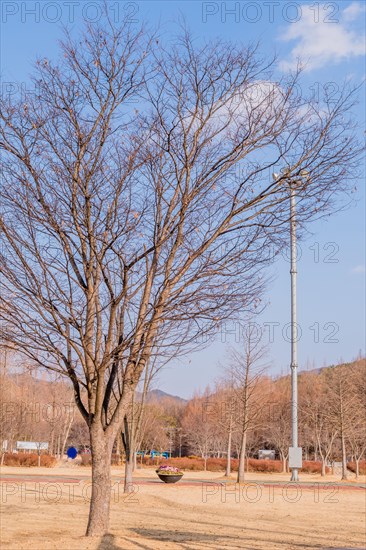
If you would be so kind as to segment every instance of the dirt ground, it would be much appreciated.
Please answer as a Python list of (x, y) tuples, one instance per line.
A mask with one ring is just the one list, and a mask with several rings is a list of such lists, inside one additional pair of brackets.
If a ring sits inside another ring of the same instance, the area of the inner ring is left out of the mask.
[(122, 550), (134, 549), (155, 550), (260, 549), (277, 550), (365, 548), (365, 521), (366, 501), (365, 476), (356, 483), (352, 478), (347, 483), (339, 483), (338, 477), (326, 476), (326, 483), (317, 475), (302, 475), (300, 484), (291, 487), (288, 474), (248, 474), (248, 481), (240, 487), (234, 483), (234, 477), (228, 484), (219, 473), (186, 472), (182, 481), (175, 485), (165, 484), (159, 481), (153, 469), (138, 470), (135, 475), (134, 494), (123, 496), (120, 481), (122, 470), (113, 469), (113, 493), (111, 515), (110, 534), (102, 538), (90, 539), (83, 536), (87, 524), (90, 470), (79, 468), (30, 469), (2, 467), (1, 550), (20, 550), (24, 549), (49, 550)]

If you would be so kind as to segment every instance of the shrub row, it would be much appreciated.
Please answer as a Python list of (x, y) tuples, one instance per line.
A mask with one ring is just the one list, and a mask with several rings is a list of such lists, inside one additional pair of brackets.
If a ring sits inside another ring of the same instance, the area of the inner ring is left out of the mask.
[[(277, 473), (282, 472), (282, 461), (278, 460), (263, 460), (249, 458), (246, 468), (251, 472), (272, 472)], [(204, 459), (197, 457), (170, 458), (168, 463), (182, 470), (197, 471), (204, 471)], [(207, 471), (225, 471), (226, 467), (226, 458), (207, 458)], [(302, 471), (308, 473), (321, 473), (321, 463), (312, 461), (303, 461), (303, 466)], [(167, 460), (159, 457), (153, 459), (144, 457), (143, 464), (147, 466), (154, 466), (167, 463)], [(231, 464), (232, 471), (237, 471), (239, 462), (238, 459), (232, 459)], [(326, 472), (329, 473), (329, 468), (326, 468)]]
[[(89, 453), (82, 453), (80, 454), (81, 460), (81, 464), (84, 466), (91, 466), (92, 461), (91, 454)], [(120, 457), (116, 454), (112, 454), (112, 458), (111, 463), (113, 465), (120, 465), (121, 461)]]
[[(363, 460), (359, 462), (359, 474), (362, 475), (366, 475), (366, 460)], [(356, 463), (354, 462), (348, 462), (347, 464), (347, 468), (351, 471), (355, 473), (356, 473)]]
[(248, 471), (253, 472), (267, 472), (269, 473), (274, 472), (279, 473), (277, 472), (282, 472), (282, 462), (279, 460), (252, 459), (251, 459), (248, 459)]
[[(321, 472), (321, 462), (313, 461), (303, 461), (303, 465), (301, 471), (305, 472), (306, 473), (315, 473), (320, 474)], [(325, 470), (326, 474), (330, 472), (330, 468), (326, 466)]]
[[(38, 454), (34, 453), (5, 453), (4, 458), (3, 464), (9, 466), (20, 466), (29, 467), (38, 466)], [(53, 456), (45, 454), (41, 454), (40, 461), (40, 466), (50, 468), (55, 466), (58, 460)]]
[[(38, 455), (35, 453), (22, 453), (14, 454), (5, 452), (3, 465), (12, 466), (21, 466), (30, 467), (38, 465)], [(249, 458), (247, 467), (250, 472), (282, 472), (282, 462), (278, 460), (261, 460)], [(170, 458), (168, 463), (183, 470), (194, 471), (204, 471), (204, 459), (197, 457)], [(226, 467), (226, 458), (208, 458), (206, 466), (208, 471), (217, 472), (224, 471)], [(312, 461), (304, 461), (302, 471), (308, 473), (321, 473), (321, 463)], [(57, 462), (56, 458), (46, 454), (41, 454), (41, 466), (46, 467), (54, 467)], [(147, 466), (154, 466), (167, 463), (167, 460), (159, 457), (154, 459), (148, 458), (143, 458), (143, 464)], [(82, 465), (87, 466), (91, 465), (91, 454), (81, 454), (81, 461)], [(232, 459), (231, 464), (232, 471), (238, 471), (238, 459)], [(359, 468), (360, 474), (366, 474), (366, 461), (362, 461)], [(348, 464), (348, 468), (355, 473), (357, 465), (353, 462)], [(112, 464), (118, 464), (118, 459), (117, 455), (112, 455)], [(326, 472), (329, 473), (329, 468), (326, 468)]]

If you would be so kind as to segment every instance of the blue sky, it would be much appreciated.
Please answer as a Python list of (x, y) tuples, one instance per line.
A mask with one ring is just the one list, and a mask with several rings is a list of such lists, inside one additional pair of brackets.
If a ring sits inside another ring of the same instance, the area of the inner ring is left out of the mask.
[[(131, 19), (160, 28), (160, 33), (169, 37), (178, 30), (174, 22), (183, 17), (199, 41), (218, 36), (243, 43), (259, 41), (264, 55), (278, 54), (278, 73), (289, 71), (300, 56), (306, 65), (302, 86), (316, 93), (325, 86), (335, 90), (347, 79), (359, 85), (365, 77), (365, 3), (345, 1), (320, 3), (315, 2), (251, 1), (233, 2), (167, 1), (123, 2), (112, 0), (108, 3), (109, 14), (118, 22), (126, 12)], [(359, 180), (355, 206), (308, 226), (307, 238), (300, 243), (301, 253), (298, 282), (299, 296), (298, 320), (302, 333), (299, 342), (299, 368), (317, 367), (343, 360), (352, 360), (360, 351), (365, 352), (365, 199), (364, 180)], [(98, 20), (102, 9), (97, 1), (2, 1), (1, 8), (1, 63), (2, 91), (9, 90), (9, 86), (29, 88), (28, 78), (35, 56), (56, 57), (58, 49), (57, 41), (62, 35), (62, 25), (71, 26), (76, 33), (84, 22)], [(154, 384), (161, 389), (185, 397), (213, 382), (223, 372), (218, 363), (225, 364), (229, 345), (240, 347), (239, 326), (227, 325), (225, 334), (221, 334), (204, 350), (181, 360), (174, 360)], [(274, 278), (266, 293), (267, 308), (256, 321), (267, 345), (271, 374), (288, 373), (290, 346), (285, 329), (290, 320), (290, 278), (288, 261), (283, 257), (269, 269)], [(354, 113), (364, 128), (365, 114), (362, 95), (361, 102)]]

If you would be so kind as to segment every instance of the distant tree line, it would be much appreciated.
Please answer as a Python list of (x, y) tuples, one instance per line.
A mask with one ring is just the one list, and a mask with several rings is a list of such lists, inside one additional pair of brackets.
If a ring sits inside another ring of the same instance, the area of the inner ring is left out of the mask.
[[(168, 451), (171, 456), (198, 456), (206, 462), (209, 457), (227, 458), (226, 476), (230, 474), (231, 458), (243, 459), (242, 472), (238, 471), (241, 480), (245, 478), (246, 458), (257, 458), (259, 449), (273, 449), (283, 464), (283, 472), (287, 469), (288, 450), (291, 440), (290, 376), (272, 378), (260, 370), (250, 370), (245, 377), (245, 355), (233, 353), (230, 367), (212, 389), (208, 388), (187, 401), (166, 397), (159, 399), (137, 393), (127, 421), (130, 431), (130, 469), (128, 483), (132, 481), (132, 473), (138, 462), (137, 452)], [(364, 460), (366, 448), (366, 371), (364, 358), (353, 362), (299, 373), (299, 436), (304, 459), (322, 462), (321, 474), (326, 475), (326, 466), (338, 461), (342, 463), (342, 479), (348, 479), (347, 463), (353, 462), (358, 477), (360, 461)], [(73, 402), (70, 387), (62, 380), (46, 380), (26, 371), (20, 372), (4, 368), (4, 353), (1, 371), (1, 419), (0, 443), (3, 457), (5, 450), (12, 453), (18, 440), (48, 442), (50, 454), (61, 459), (70, 444), (80, 449), (89, 444), (89, 433), (79, 412)], [(129, 461), (120, 437), (114, 447), (115, 459), (122, 464)]]

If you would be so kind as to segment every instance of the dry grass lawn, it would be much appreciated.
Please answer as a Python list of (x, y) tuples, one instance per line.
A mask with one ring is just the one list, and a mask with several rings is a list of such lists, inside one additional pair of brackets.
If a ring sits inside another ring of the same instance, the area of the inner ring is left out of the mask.
[[(222, 479), (217, 473), (187, 472), (183, 478), (192, 484), (167, 485), (157, 481), (155, 470), (141, 470), (136, 473), (136, 479), (149, 477), (150, 481), (135, 485), (136, 493), (126, 498), (122, 493), (114, 493), (111, 516), (110, 534), (100, 539), (89, 539), (83, 536), (88, 516), (88, 493), (86, 480), (68, 484), (74, 473), (78, 477), (82, 471), (88, 477), (89, 470), (4, 468), (2, 474), (22, 481), (21, 477), (40, 475), (38, 484), (33, 480), (23, 480), (23, 487), (9, 480), (3, 483), (1, 523), (1, 550), (19, 550), (31, 548), (39, 550), (95, 550), (140, 549), (149, 550), (266, 549), (273, 550), (343, 548), (365, 548), (365, 524), (366, 490), (332, 487), (318, 487), (319, 475), (302, 475), (302, 481), (314, 482), (314, 486), (295, 488), (275, 486), (276, 481), (288, 482), (288, 475), (276, 474), (248, 474), (248, 482), (243, 486), (221, 484)], [(44, 477), (59, 477), (58, 484), (44, 481)], [(118, 478), (121, 470), (114, 470), (114, 479)], [(274, 481), (274, 485), (261, 484), (260, 480), (265, 482)], [(326, 482), (336, 481), (331, 477), (326, 477)], [(197, 482), (206, 479), (211, 485)]]

